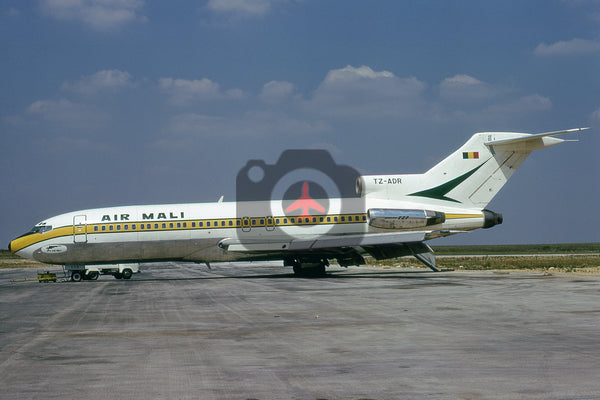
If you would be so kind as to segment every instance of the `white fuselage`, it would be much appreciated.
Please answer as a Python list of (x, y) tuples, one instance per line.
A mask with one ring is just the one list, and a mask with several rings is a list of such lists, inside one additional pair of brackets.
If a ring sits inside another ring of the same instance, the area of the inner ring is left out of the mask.
[[(390, 232), (390, 230), (371, 226), (367, 210), (377, 208), (404, 209), (431, 209), (446, 214), (445, 222), (437, 225), (424, 227), (422, 231), (441, 230), (464, 231), (482, 227), (484, 223), (483, 211), (412, 202), (372, 199), (361, 200), (344, 199), (345, 205), (343, 212), (339, 205), (340, 199), (329, 199), (329, 212), (307, 217), (280, 214), (280, 202), (245, 202), (243, 209), (249, 215), (239, 215), (239, 204), (232, 202), (130, 206), (103, 208), (76, 211), (50, 218), (36, 225), (33, 232), (16, 239), (10, 245), (12, 251), (21, 256), (42, 262), (57, 264), (79, 264), (110, 263), (134, 261), (178, 260), (200, 262), (281, 259), (290, 254), (288, 250), (250, 251), (229, 251), (227, 247), (218, 246), (225, 239), (268, 242), (290, 242), (294, 240), (331, 235), (373, 234)], [(273, 211), (270, 215), (252, 214), (253, 209), (259, 211), (269, 209)]]

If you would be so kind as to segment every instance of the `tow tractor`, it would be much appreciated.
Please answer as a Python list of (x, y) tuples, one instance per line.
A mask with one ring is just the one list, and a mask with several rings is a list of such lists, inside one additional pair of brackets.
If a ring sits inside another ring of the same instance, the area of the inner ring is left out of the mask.
[(112, 275), (117, 279), (130, 279), (134, 273), (139, 273), (139, 263), (124, 263), (120, 264), (85, 265), (65, 265), (64, 269), (68, 276), (68, 271), (70, 271), (71, 280), (77, 282), (84, 280), (97, 280), (100, 275)]

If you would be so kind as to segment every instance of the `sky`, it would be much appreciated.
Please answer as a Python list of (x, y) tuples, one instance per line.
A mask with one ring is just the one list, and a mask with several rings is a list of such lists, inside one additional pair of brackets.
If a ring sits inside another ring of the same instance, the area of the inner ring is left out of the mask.
[(207, 0), (203, 1), (85, 0), (0, 0), (0, 170), (3, 182), (0, 192), (0, 248), (44, 218), (75, 210), (122, 205), (202, 202), (235, 199), (235, 176), (250, 158), (273, 164), (285, 149), (327, 149), (338, 164), (351, 166), (363, 174), (422, 173), (462, 145), (473, 133), (485, 131), (543, 132), (590, 126), (588, 131), (565, 138), (581, 140), (534, 152), (487, 207), (504, 215), (503, 226), (433, 241), (432, 245), (600, 242), (598, 199), (600, 195), (600, 0), (454, 1)]

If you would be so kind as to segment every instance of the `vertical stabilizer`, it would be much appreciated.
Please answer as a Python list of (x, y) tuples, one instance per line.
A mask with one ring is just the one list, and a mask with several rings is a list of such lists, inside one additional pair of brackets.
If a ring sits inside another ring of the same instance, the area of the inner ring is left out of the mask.
[(490, 132), (476, 133), (462, 146), (424, 174), (394, 175), (377, 175), (361, 176), (357, 182), (357, 192), (362, 196), (386, 199), (398, 199), (405, 196), (413, 199), (428, 200), (432, 202), (483, 209), (493, 198), (532, 151), (553, 146), (566, 141), (552, 136), (567, 133), (577, 132), (590, 128), (579, 128), (569, 130), (536, 134), (505, 132)]
[(565, 141), (551, 136), (563, 133), (578, 131), (588, 128), (582, 128), (573, 130), (546, 133), (533, 135), (522, 133), (498, 132), (487, 132), (475, 134), (460, 148), (424, 174), (421, 181), (423, 189), (415, 191), (407, 195), (446, 201), (480, 208), (484, 208), (493, 198), (532, 151), (556, 145)]

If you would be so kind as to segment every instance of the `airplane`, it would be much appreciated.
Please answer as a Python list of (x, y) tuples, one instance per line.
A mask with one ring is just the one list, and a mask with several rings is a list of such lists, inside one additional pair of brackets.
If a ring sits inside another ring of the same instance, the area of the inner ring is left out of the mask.
[[(223, 202), (188, 204), (143, 205), (90, 209), (72, 212), (49, 218), (37, 224), (28, 232), (10, 242), (9, 250), (17, 255), (44, 263), (63, 265), (71, 274), (73, 280), (85, 279), (86, 266), (112, 264), (169, 261), (205, 263), (209, 266), (213, 262), (283, 260), (284, 266), (291, 266), (296, 276), (323, 276), (331, 259), (343, 267), (365, 264), (365, 255), (379, 260), (412, 255), (434, 271), (439, 271), (433, 251), (426, 242), (432, 239), (494, 226), (503, 223), (503, 216), (485, 208), (488, 204), (532, 151), (553, 146), (569, 140), (559, 139), (556, 135), (579, 132), (590, 128), (577, 128), (567, 130), (534, 134), (509, 132), (482, 132), (474, 134), (465, 144), (426, 172), (421, 174), (363, 175), (356, 178), (356, 196), (352, 198), (330, 198), (326, 209), (309, 198), (307, 182), (303, 184), (302, 195), (295, 206), (320, 207), (314, 215), (308, 215), (308, 208), (302, 209), (302, 215), (290, 215), (284, 212), (282, 200)], [(245, 211), (240, 216), (240, 204)]]

